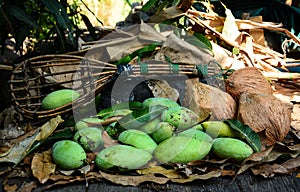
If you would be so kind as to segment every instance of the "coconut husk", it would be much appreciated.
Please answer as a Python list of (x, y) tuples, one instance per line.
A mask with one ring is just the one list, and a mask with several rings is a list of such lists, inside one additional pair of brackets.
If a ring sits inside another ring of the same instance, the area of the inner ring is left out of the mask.
[(235, 99), (238, 101), (241, 94), (245, 92), (249, 93), (270, 94), (272, 93), (272, 88), (270, 84), (267, 80), (257, 68), (253, 67), (248, 67), (240, 69), (239, 69), (229, 76), (229, 77), (225, 82), (226, 91)]
[(288, 104), (280, 100), (271, 94), (246, 93), (242, 93), (240, 97), (237, 118), (243, 123), (249, 126), (253, 130), (257, 133), (260, 133), (264, 131), (264, 134), (266, 141), (267, 146), (273, 145), (277, 141), (282, 141), (286, 136), (290, 130), (291, 120), (292, 104)]
[(198, 114), (202, 120), (206, 119), (213, 120), (232, 119), (236, 117), (237, 106), (235, 100), (227, 93), (222, 90), (200, 82), (198, 79), (187, 79), (186, 82), (186, 89), (185, 96), (183, 100), (183, 106), (184, 106), (192, 110)]

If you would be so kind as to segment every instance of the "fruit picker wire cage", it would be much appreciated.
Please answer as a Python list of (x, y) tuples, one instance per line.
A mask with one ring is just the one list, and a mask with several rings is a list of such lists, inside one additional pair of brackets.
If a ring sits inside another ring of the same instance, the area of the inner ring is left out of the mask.
[[(18, 64), (13, 71), (9, 83), (9, 87), (13, 104), (18, 112), (31, 119), (40, 119), (52, 117), (66, 113), (88, 101), (96, 95), (100, 93), (107, 83), (115, 73), (117, 69), (115, 65), (94, 60), (75, 55), (60, 54), (58, 55), (46, 55), (34, 57), (26, 60)], [(51, 92), (64, 88), (69, 88), (79, 92), (81, 96), (72, 102), (51, 110), (44, 110), (42, 107), (42, 101), (45, 96)]]
[[(154, 79), (161, 75), (173, 75), (193, 77), (197, 76), (200, 80), (217, 74), (221, 71), (216, 70), (219, 66), (215, 61), (211, 61), (207, 64), (201, 64), (197, 65), (189, 64), (178, 64), (170, 62), (167, 57), (165, 61), (151, 60), (133, 60), (129, 63), (117, 64), (108, 63), (76, 55), (60, 54), (56, 55), (46, 55), (34, 57), (26, 60), (18, 64), (13, 71), (9, 82), (9, 86), (11, 94), (12, 102), (18, 112), (31, 119), (40, 119), (53, 117), (64, 114), (72, 110), (80, 107), (93, 99), (118, 78), (121, 73), (125, 73), (128, 78), (142, 77), (145, 79)], [(51, 110), (46, 110), (42, 108), (42, 100), (48, 94), (53, 91), (68, 87), (81, 93), (80, 97), (72, 102)]]

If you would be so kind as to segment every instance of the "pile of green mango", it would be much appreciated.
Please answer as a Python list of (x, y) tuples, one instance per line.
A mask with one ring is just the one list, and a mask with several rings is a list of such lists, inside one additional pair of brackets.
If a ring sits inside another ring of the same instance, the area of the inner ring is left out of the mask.
[[(94, 161), (99, 169), (110, 172), (119, 172), (137, 169), (145, 167), (151, 162), (155, 162), (160, 164), (173, 163), (187, 163), (209, 158), (209, 154), (223, 159), (227, 158), (241, 161), (250, 156), (254, 151), (243, 139), (242, 135), (233, 129), (223, 121), (208, 121), (200, 122), (199, 118), (196, 113), (189, 109), (181, 106), (176, 102), (166, 98), (149, 98), (142, 102), (129, 102), (117, 104), (109, 108), (100, 111), (96, 117), (85, 118), (76, 123), (73, 141), (68, 140), (60, 141), (53, 146), (52, 155), (54, 162), (63, 169), (77, 169), (86, 164), (86, 152), (92, 152), (97, 153)], [(106, 131), (111, 138), (119, 142), (115, 145), (105, 147), (105, 142), (103, 139), (103, 131)], [(96, 126), (112, 116), (120, 116), (119, 120), (106, 126)]]

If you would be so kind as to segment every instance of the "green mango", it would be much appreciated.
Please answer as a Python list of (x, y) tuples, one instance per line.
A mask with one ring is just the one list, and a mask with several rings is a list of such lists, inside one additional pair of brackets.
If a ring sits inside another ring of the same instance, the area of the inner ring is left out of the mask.
[(104, 142), (102, 138), (102, 130), (96, 127), (87, 127), (79, 130), (74, 134), (73, 139), (73, 140), (82, 145), (81, 146), (87, 151), (91, 151), (95, 152), (104, 147)]
[(81, 145), (73, 141), (69, 140), (62, 140), (55, 143), (52, 148), (52, 158), (55, 164), (56, 164), (61, 168), (67, 170), (77, 169), (82, 167), (86, 162), (86, 154), (84, 150)]
[(143, 101), (142, 106), (146, 108), (151, 108), (158, 105), (170, 108), (171, 107), (180, 107), (180, 105), (174, 101), (168, 98), (155, 97), (153, 98), (147, 98), (147, 99)]
[(57, 90), (52, 92), (45, 97), (44, 97), (42, 101), (42, 105), (41, 105), (43, 109), (48, 110), (54, 109), (60, 107), (73, 101), (80, 97), (80, 94), (74, 90), (70, 89), (60, 89), (62, 90)]
[(162, 122), (158, 123), (156, 130), (152, 133), (151, 134), (152, 137), (155, 142), (158, 143), (162, 142), (162, 141), (171, 137), (174, 135), (175, 127), (167, 122)]
[(198, 124), (199, 118), (197, 114), (191, 110), (187, 108), (183, 107), (171, 107), (173, 108), (169, 108), (163, 111), (161, 117), (162, 121), (168, 122), (169, 123), (173, 125), (178, 129), (186, 129)]
[(151, 134), (152, 133), (156, 130), (158, 125), (161, 121), (160, 117), (156, 117), (158, 118), (155, 118), (146, 123), (138, 128), (140, 130), (147, 133), (147, 134)]
[(236, 138), (240, 137), (240, 134), (229, 126), (229, 125), (222, 121), (204, 121), (206, 122), (202, 122), (201, 124), (204, 129), (204, 131), (208, 134), (213, 138), (222, 137), (227, 137)]
[(201, 124), (197, 124), (192, 127), (191, 128), (198, 130), (203, 131), (203, 128)]
[(97, 127), (97, 125), (99, 125), (102, 121), (103, 123), (103, 120), (98, 118), (92, 117), (88, 117), (90, 118), (84, 118), (77, 122), (74, 127), (75, 131), (77, 131), (83, 128), (90, 127)]
[(95, 159), (95, 164), (102, 170), (110, 172), (121, 172), (125, 171), (138, 169), (144, 166), (152, 159), (152, 155), (148, 152), (142, 149), (139, 149), (132, 146), (124, 145), (115, 145), (104, 149), (98, 153), (98, 154)]
[(157, 145), (155, 141), (146, 133), (142, 131), (133, 129), (131, 130), (126, 130), (121, 133), (118, 138), (119, 141), (125, 144), (134, 146), (134, 147), (148, 151), (150, 153), (152, 153), (155, 149)]
[(137, 101), (131, 101), (127, 102), (124, 102), (115, 104), (102, 110), (98, 112), (97, 116), (101, 118), (107, 118), (113, 116), (123, 116), (135, 110), (142, 108), (142, 103)]
[(191, 137), (198, 140), (202, 141), (203, 140), (210, 143), (213, 143), (213, 140), (209, 135), (202, 131), (198, 130), (194, 128), (190, 128), (190, 129), (185, 130), (179, 133), (178, 132), (178, 136), (182, 136)]
[(203, 140), (201, 142), (200, 140), (189, 137), (183, 136), (173, 136), (161, 142), (156, 148), (154, 152), (154, 156), (158, 162), (163, 163), (171, 162), (174, 163), (187, 163), (189, 162), (203, 159), (209, 152), (212, 146), (212, 144)]
[(229, 158), (231, 158), (241, 161), (250, 156), (253, 152), (253, 150), (249, 145), (242, 141), (234, 138), (227, 138), (223, 137), (225, 138), (216, 138), (213, 143), (212, 150), (217, 156), (224, 159)]

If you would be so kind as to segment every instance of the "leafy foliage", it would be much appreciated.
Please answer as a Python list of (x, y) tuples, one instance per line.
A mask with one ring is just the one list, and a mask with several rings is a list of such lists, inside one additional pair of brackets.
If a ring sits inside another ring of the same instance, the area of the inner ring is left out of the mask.
[(225, 120), (225, 123), (227, 123), (231, 126), (230, 127), (239, 132), (253, 149), (255, 152), (259, 152), (261, 149), (261, 142), (259, 137), (258, 134), (253, 131), (249, 126), (245, 125), (242, 124), (239, 120), (233, 119), (228, 119), (230, 120)]
[(76, 0), (74, 0), (69, 3), (65, 0), (39, 0), (35, 1), (31, 0), (15, 0), (11, 1), (5, 0), (1, 0), (0, 13), (0, 26), (2, 30), (0, 33), (0, 43), (4, 49), (5, 41), (8, 37), (14, 37), (16, 40), (16, 50), (20, 50), (25, 39), (28, 38), (37, 41), (42, 41), (47, 42), (53, 46), (56, 52), (65, 52), (77, 49), (77, 42), (78, 38), (83, 32), (79, 27), (80, 20), (83, 20), (92, 36), (95, 40), (95, 31), (85, 15), (81, 14), (79, 4)]

